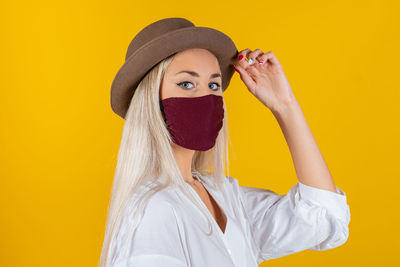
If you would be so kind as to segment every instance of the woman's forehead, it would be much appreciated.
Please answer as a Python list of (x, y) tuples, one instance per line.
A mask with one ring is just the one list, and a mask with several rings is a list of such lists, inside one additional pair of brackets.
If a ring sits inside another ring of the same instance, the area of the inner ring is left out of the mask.
[(217, 58), (209, 51), (205, 49), (194, 49), (190, 49), (177, 53), (168, 68), (170, 74), (174, 75), (179, 72), (184, 71), (193, 71), (199, 73), (202, 75), (208, 75), (211, 73), (220, 72), (220, 69)]

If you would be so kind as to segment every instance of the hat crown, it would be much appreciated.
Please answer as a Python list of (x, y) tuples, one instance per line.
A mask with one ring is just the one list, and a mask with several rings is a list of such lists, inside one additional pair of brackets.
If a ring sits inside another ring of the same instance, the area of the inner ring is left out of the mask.
[(174, 17), (172, 18), (166, 18), (152, 23), (147, 26), (140, 31), (134, 38), (129, 45), (128, 48), (125, 59), (125, 61), (137, 50), (141, 47), (145, 45), (145, 44), (162, 35), (172, 31), (187, 27), (194, 27), (194, 24), (188, 20), (183, 18)]

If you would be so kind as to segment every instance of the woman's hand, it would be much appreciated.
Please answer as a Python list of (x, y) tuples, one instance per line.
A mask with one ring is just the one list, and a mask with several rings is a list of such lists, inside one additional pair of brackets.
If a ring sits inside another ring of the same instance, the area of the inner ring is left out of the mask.
[[(278, 113), (285, 110), (287, 106), (296, 101), (290, 85), (278, 60), (274, 54), (270, 51), (264, 54), (259, 48), (253, 51), (246, 49), (239, 52), (238, 57), (238, 64), (233, 66), (240, 75), (241, 79), (245, 84), (251, 93), (274, 113)], [(249, 60), (248, 62), (245, 58)]]

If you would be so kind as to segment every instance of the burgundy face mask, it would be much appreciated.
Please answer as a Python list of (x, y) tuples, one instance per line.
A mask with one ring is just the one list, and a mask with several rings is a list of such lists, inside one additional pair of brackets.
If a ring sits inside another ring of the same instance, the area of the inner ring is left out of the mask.
[(222, 96), (218, 96), (213, 94), (197, 97), (171, 97), (166, 99), (160, 100), (160, 107), (163, 114), (168, 129), (175, 143), (188, 149), (204, 151), (208, 150), (214, 146), (219, 132), (223, 124), (224, 113)]

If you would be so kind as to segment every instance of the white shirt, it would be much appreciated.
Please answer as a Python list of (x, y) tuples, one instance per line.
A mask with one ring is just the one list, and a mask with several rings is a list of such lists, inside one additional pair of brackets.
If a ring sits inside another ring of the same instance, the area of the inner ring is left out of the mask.
[[(286, 195), (279, 195), (268, 189), (240, 186), (237, 179), (228, 176), (221, 190), (217, 190), (211, 178), (207, 176), (202, 176), (201, 181), (207, 190), (212, 196), (227, 216), (227, 223), (224, 234), (208, 210), (207, 214), (213, 223), (214, 231), (211, 236), (207, 236), (204, 231), (209, 232), (208, 224), (203, 214), (181, 191), (168, 187), (158, 192), (152, 196), (139, 223), (138, 227), (129, 241), (129, 253), (123, 257), (121, 253), (115, 255), (116, 261), (110, 266), (117, 267), (221, 267), (256, 267), (260, 263), (267, 260), (280, 257), (308, 249), (315, 250), (325, 250), (337, 247), (346, 242), (349, 234), (348, 226), (350, 219), (350, 210), (347, 204), (346, 194), (336, 186), (337, 193), (305, 185), (299, 181), (290, 189)], [(185, 183), (196, 199), (202, 206), (206, 207), (197, 193), (190, 185)], [(125, 213), (128, 219), (122, 226), (124, 231), (129, 230), (129, 213)], [(112, 241), (122, 248), (122, 238)]]

